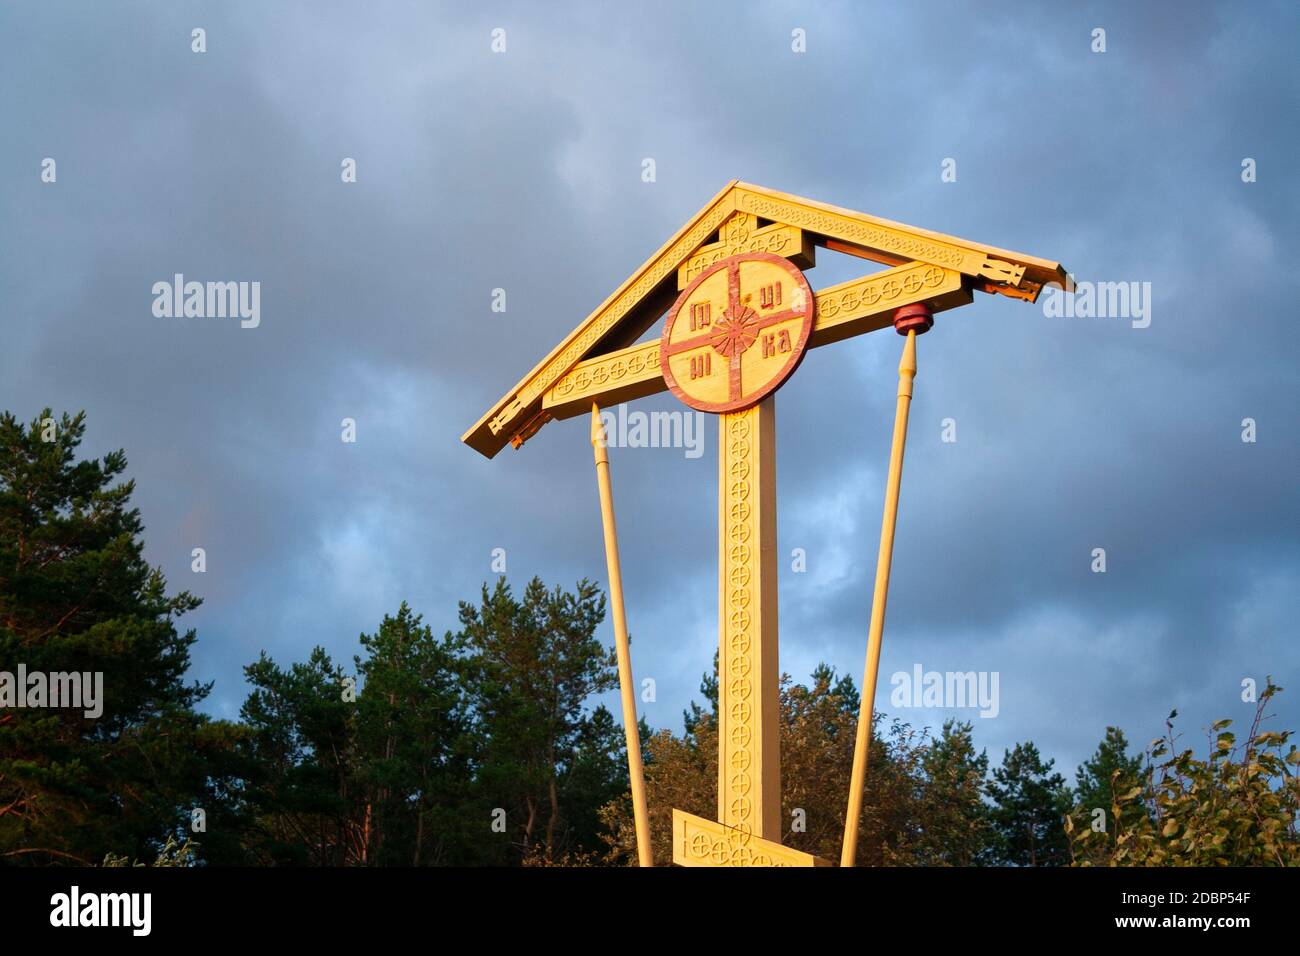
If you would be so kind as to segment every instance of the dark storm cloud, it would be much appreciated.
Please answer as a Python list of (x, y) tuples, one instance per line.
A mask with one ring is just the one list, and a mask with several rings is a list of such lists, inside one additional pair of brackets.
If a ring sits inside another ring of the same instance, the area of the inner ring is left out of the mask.
[[(286, 662), (320, 642), (342, 658), (404, 598), (442, 629), (490, 573), (491, 549), (506, 548), (511, 580), (605, 578), (585, 420), (553, 424), (524, 449), (487, 462), (458, 443), (461, 432), (729, 178), (739, 178), (1063, 262), (1081, 279), (1152, 282), (1153, 321), (1047, 319), (1039, 307), (981, 296), (923, 337), (878, 704), (886, 709), (893, 670), (999, 670), (1002, 712), (976, 729), (992, 750), (1030, 736), (1072, 766), (1116, 722), (1144, 743), (1176, 705), (1192, 730), (1218, 716), (1241, 716), (1240, 679), (1290, 676), (1297, 589), (1294, 268), (1297, 202), (1291, 174), (1298, 92), (1290, 45), (1298, 18), (1292, 5), (977, 9), (962, 5), (706, 5), (499, 7), (244, 5), (7, 6), (0, 14), (0, 322), (0, 405), (30, 418), (44, 404), (90, 412), (89, 453), (128, 449), (153, 561), (202, 597), (194, 675), (217, 680), (211, 709), (232, 716), (244, 695), (239, 669), (264, 649)], [(782, 555), (805, 548), (808, 573), (781, 572), (782, 663), (800, 680), (819, 659), (860, 676), (900, 340), (884, 332), (813, 352), (779, 397)], [(716, 430), (710, 420), (700, 459), (675, 450), (617, 449), (612, 458), (637, 672), (658, 682), (650, 722), (674, 727), (716, 645)], [(180, 272), (192, 279), (261, 282), (262, 325), (152, 316), (150, 287)], [(863, 271), (823, 252), (814, 287)], [(190, 574), (190, 548), (207, 548), (209, 572)], [(508, 53), (490, 53), (489, 30), (507, 28)], [(43, 157), (58, 160), (57, 185), (39, 183)], [(191, 28), (207, 29), (208, 53), (190, 53)], [(1244, 156), (1259, 161), (1259, 183), (1240, 182)], [(342, 158), (358, 160), (358, 183), (339, 182)], [(1239, 441), (1245, 416), (1259, 421), (1259, 443)], [(1107, 574), (1088, 571), (1094, 547), (1107, 548)], [(356, 445), (338, 440), (343, 417), (358, 421)], [(1107, 53), (1089, 52), (1092, 28), (1107, 29)], [(790, 53), (792, 28), (807, 30), (807, 54)], [(957, 420), (958, 442), (940, 442), (941, 419)], [(957, 183), (939, 182), (943, 158), (957, 160)], [(507, 289), (508, 312), (488, 310), (495, 287)], [(657, 183), (640, 181), (642, 158), (657, 160)], [(1294, 727), (1295, 697), (1278, 707)], [(944, 712), (903, 712), (934, 724)], [(666, 395), (644, 407), (677, 409)]]

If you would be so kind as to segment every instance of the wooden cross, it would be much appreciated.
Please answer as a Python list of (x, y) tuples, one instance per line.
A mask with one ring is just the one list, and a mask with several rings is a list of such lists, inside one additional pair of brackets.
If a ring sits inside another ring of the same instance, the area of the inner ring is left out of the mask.
[[(719, 768), (717, 821), (673, 810), (673, 861), (686, 866), (814, 866), (828, 863), (782, 844), (776, 558), (775, 391), (795, 372), (807, 350), (891, 325), (906, 336), (888, 478), (841, 865), (853, 865), (882, 634), (918, 335), (930, 329), (935, 313), (969, 303), (975, 290), (1033, 302), (1045, 284), (1071, 285), (1061, 265), (734, 181), (709, 203), (461, 438), (489, 458), (508, 442), (518, 448), (548, 422), (590, 411), (607, 560), (639, 859), (651, 866), (647, 803), (641, 764), (608, 455), (599, 408), (668, 390), (690, 407), (719, 416)], [(818, 246), (888, 265), (889, 269), (814, 292), (805, 278)], [(667, 310), (658, 340), (632, 345)]]

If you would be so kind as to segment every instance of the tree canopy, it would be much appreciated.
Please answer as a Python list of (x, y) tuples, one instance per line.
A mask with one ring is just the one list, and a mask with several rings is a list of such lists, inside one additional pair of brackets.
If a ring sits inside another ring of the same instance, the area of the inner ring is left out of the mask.
[[(618, 684), (614, 652), (600, 640), (606, 600), (597, 583), (581, 579), (571, 590), (532, 577), (518, 594), (504, 578), (483, 585), (476, 601), (459, 603), (453, 628), (440, 635), (406, 602), (362, 635), (349, 667), (317, 646), (301, 661), (280, 664), (264, 652), (244, 669), (248, 691), (237, 722), (214, 720), (199, 711), (210, 685), (186, 680), (196, 633), (176, 623), (201, 602), (188, 592), (171, 593), (161, 571), (143, 560), (143, 527), (123, 451), (78, 461), (86, 419), (44, 411), (28, 424), (0, 415), (0, 861), (32, 865), (75, 863), (262, 866), (633, 865), (637, 859), (621, 720), (598, 700)], [(1182, 746), (1170, 715), (1165, 736), (1133, 755), (1123, 731), (1113, 725), (1075, 773), (1073, 789), (1032, 741), (1017, 742), (994, 767), (970, 724), (948, 719), (937, 733), (877, 712), (871, 741), (857, 858), (862, 865), (1297, 865), (1300, 756), (1287, 731), (1264, 730), (1267, 703), (1282, 689), (1269, 682), (1244, 740), (1238, 741), (1226, 719), (1213, 725), (1206, 757)], [(823, 663), (802, 683), (781, 679), (782, 843), (833, 861), (839, 853), (860, 696), (854, 682)], [(639, 721), (655, 857), (670, 861), (673, 808), (713, 819), (717, 800), (717, 656), (676, 731)], [(19, 706), (17, 674), (101, 676), (102, 693), (95, 707)]]
[(208, 693), (208, 686), (184, 682), (196, 633), (177, 631), (176, 620), (201, 602), (186, 591), (170, 595), (162, 573), (144, 562), (141, 515), (129, 505), (135, 483), (122, 479), (128, 461), (120, 449), (95, 460), (75, 460), (85, 429), (84, 414), (55, 418), (47, 408), (26, 426), (9, 413), (0, 416), (0, 670), (45, 674), (102, 675), (102, 714), (88, 717), (85, 708), (0, 709), (0, 859), (29, 862), (100, 862), (108, 852), (152, 858), (159, 840), (182, 827), (206, 786), (206, 720), (193, 709)]

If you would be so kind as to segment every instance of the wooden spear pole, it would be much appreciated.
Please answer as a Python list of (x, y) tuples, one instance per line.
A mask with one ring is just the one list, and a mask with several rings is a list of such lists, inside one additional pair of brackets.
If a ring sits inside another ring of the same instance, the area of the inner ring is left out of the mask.
[(647, 803), (644, 780), (628, 634), (625, 616), (620, 566), (608, 455), (597, 403), (593, 402), (591, 418), (591, 441), (593, 445), (599, 492), (609, 584), (609, 595), (614, 627), (619, 679), (630, 779), (639, 866), (646, 867), (654, 866), (649, 832)]
[(896, 330), (907, 335), (899, 368), (899, 382), (890, 461), (886, 488), (865, 668), (856, 734), (846, 822), (840, 866), (854, 867), (867, 762), (874, 712), (874, 705), (888, 589), (910, 404), (916, 372), (916, 334), (928, 330), (933, 320), (928, 307), (910, 306), (899, 310), (894, 319)]

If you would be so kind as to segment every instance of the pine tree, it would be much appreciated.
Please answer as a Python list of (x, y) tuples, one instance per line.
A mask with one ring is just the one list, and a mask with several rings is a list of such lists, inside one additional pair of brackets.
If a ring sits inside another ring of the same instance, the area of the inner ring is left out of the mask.
[(314, 648), (307, 661), (282, 669), (264, 653), (244, 670), (252, 689), (240, 712), (246, 730), (248, 826), (245, 836), (245, 848), (259, 864), (334, 866), (366, 863), (365, 800), (360, 777), (355, 702), (346, 699), (346, 673), (321, 647)]
[(1000, 836), (999, 858), (1001, 862), (1019, 866), (1057, 866), (1068, 862), (1068, 847), (1063, 818), (1070, 806), (1070, 793), (1061, 774), (1052, 772), (1053, 760), (1043, 760), (1033, 742), (1026, 742), (1005, 753), (1002, 766), (994, 769), (989, 791), (995, 803), (992, 813), (993, 823)]
[(448, 634), (441, 642), (404, 601), (395, 616), (386, 616), (376, 634), (359, 638), (367, 656), (355, 658), (358, 675), (363, 684), (358, 700), (359, 782), (365, 787), (365, 863), (419, 865), (423, 863), (464, 862), (467, 849), (461, 808), (468, 795), (474, 746), (469, 734), (469, 704), (464, 688), (463, 644)]
[[(1107, 726), (1103, 740), (1094, 754), (1078, 767), (1076, 772), (1075, 807), (1090, 822), (1096, 809), (1104, 810), (1109, 826), (1116, 822), (1111, 820), (1112, 806), (1120, 795), (1127, 793), (1142, 783), (1142, 756), (1128, 754), (1128, 743), (1121, 729)], [(1131, 825), (1137, 816), (1144, 812), (1139, 804), (1128, 804), (1123, 814), (1122, 822)]]
[(700, 704), (693, 700), (689, 704), (688, 709), (683, 711), (683, 721), (687, 738), (693, 736), (702, 719), (710, 719), (716, 723), (720, 696), (718, 673), (719, 652), (714, 650), (711, 671), (702, 675), (699, 691), (711, 708), (706, 712)]
[(949, 719), (944, 723), (941, 735), (926, 748), (922, 761), (923, 779), (920, 815), (923, 833), (918, 850), (919, 862), (932, 865), (968, 866), (991, 862), (996, 840), (991, 814), (985, 798), (989, 760), (985, 751), (975, 752), (972, 723)]
[(0, 713), (0, 861), (38, 863), (63, 862), (98, 863), (109, 855), (153, 860), (169, 836), (187, 831), (191, 808), (202, 805), (209, 780), (202, 752), (213, 739), (209, 722), (193, 711), (209, 687), (183, 681), (195, 632), (178, 633), (174, 620), (201, 603), (186, 591), (170, 596), (162, 573), (144, 562), (141, 514), (129, 505), (135, 483), (119, 480), (128, 465), (123, 450), (96, 460), (75, 460), (85, 429), (85, 413), (56, 420), (48, 408), (26, 427), (8, 412), (0, 417), (0, 671), (13, 675), (22, 664), (28, 673), (102, 675), (102, 715), (87, 717), (85, 709), (5, 707)]
[(243, 845), (255, 863), (286, 865), (463, 865), (481, 862), (480, 839), (466, 827), (476, 745), (471, 738), (462, 649), (450, 636), (439, 641), (404, 601), (395, 616), (387, 615), (374, 635), (360, 635), (364, 655), (355, 657), (357, 683), (319, 646), (305, 662), (282, 669), (265, 655), (244, 670), (252, 690), (243, 707), (247, 818)]
[[(580, 724), (572, 757), (561, 768), (558, 785), (568, 826), (568, 843), (574, 853), (590, 853), (603, 849), (600, 809), (609, 802), (628, 797), (630, 807), (630, 790), (624, 733), (621, 722), (604, 705), (598, 705)], [(643, 734), (648, 733), (648, 727), (641, 721), (639, 727)]]
[(477, 780), (484, 804), (484, 820), (490, 808), (506, 809), (513, 848), (504, 860), (533, 858), (552, 863), (571, 847), (584, 798), (569, 786), (568, 772), (599, 733), (585, 709), (590, 697), (616, 686), (616, 657), (594, 635), (605, 614), (605, 597), (591, 581), (579, 581), (574, 592), (548, 588), (536, 577), (527, 586), (521, 599), (516, 599), (506, 581), (500, 578), (491, 593), (484, 584), (479, 607), (463, 601), (460, 606), (461, 631), (456, 636), (471, 654), (471, 690), (477, 733), (484, 744), (477, 768)]

